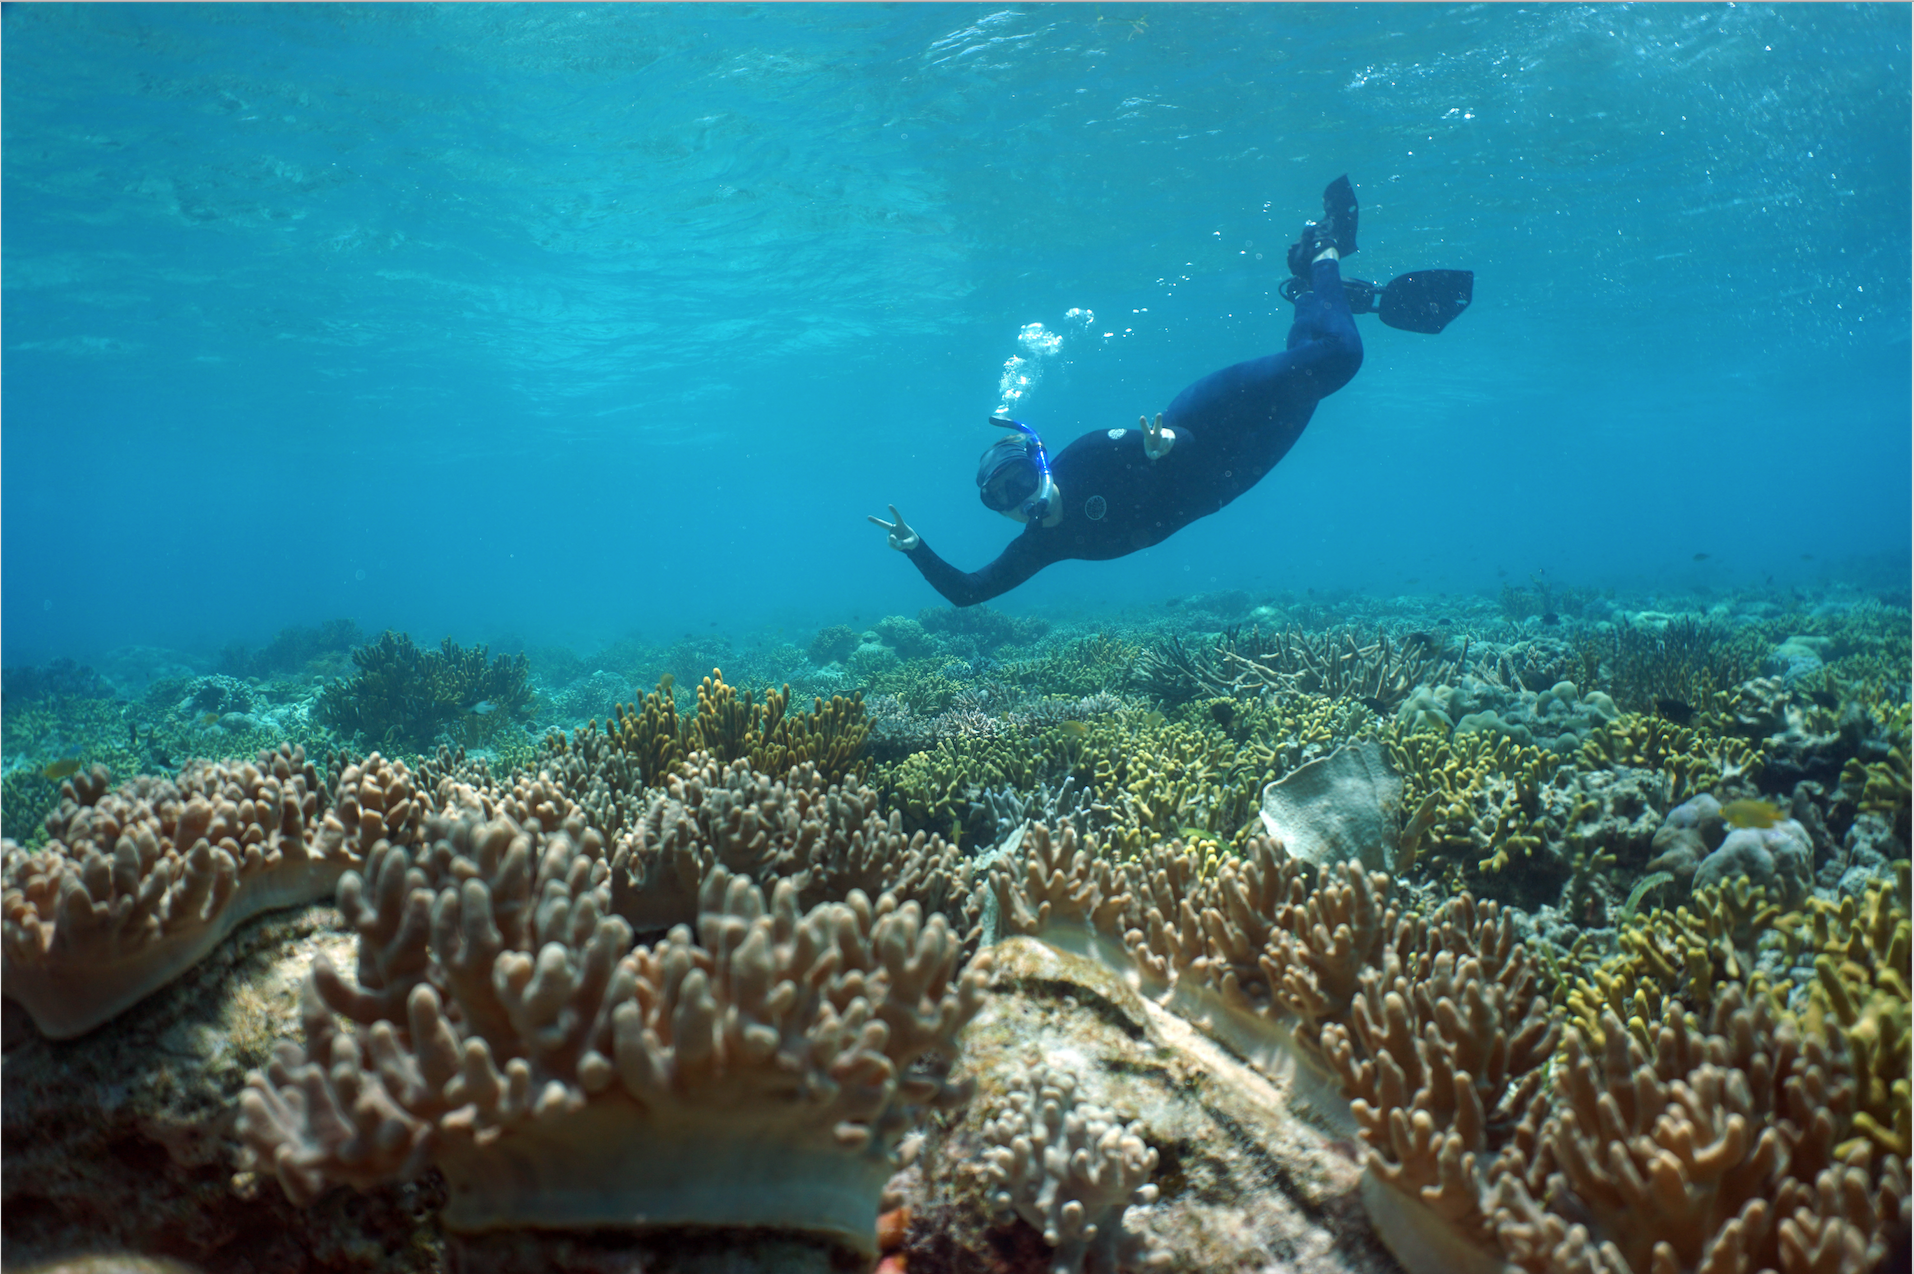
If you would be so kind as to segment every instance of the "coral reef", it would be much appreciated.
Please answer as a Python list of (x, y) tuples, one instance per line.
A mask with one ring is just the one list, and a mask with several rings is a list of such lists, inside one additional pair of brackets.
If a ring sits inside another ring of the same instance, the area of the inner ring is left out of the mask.
[(637, 780), (645, 785), (660, 782), (695, 754), (704, 752), (721, 761), (746, 760), (756, 769), (780, 776), (799, 764), (815, 764), (834, 782), (858, 772), (870, 726), (865, 717), (861, 692), (848, 699), (836, 695), (828, 704), (819, 698), (812, 712), (794, 716), (788, 713), (789, 691), (767, 690), (761, 703), (748, 690), (741, 697), (716, 669), (698, 685), (696, 714), (680, 715), (674, 696), (674, 678), (666, 673), (655, 690), (631, 708), (620, 705), (605, 729), (608, 738), (637, 765)]
[(808, 657), (815, 663), (821, 665), (840, 662), (851, 654), (859, 644), (859, 635), (854, 629), (838, 623), (819, 630), (808, 647)]
[[(1354, 598), (1196, 596), (1146, 625), (1055, 631), (979, 610), (885, 619), (824, 668), (791, 646), (758, 641), (732, 670), (785, 690), (745, 694), (713, 675), (604, 712), (613, 686), (730, 646), (726, 639), (539, 661), (540, 692), (578, 728), (545, 737), (441, 725), (418, 764), (277, 752), (247, 764), (171, 760), (271, 729), (315, 740), (313, 675), (239, 681), (154, 651), (101, 665), (148, 670), (141, 701), (62, 693), (7, 706), (6, 798), (37, 816), (54, 759), (178, 771), (113, 788), (105, 768), (73, 774), (46, 849), (6, 846), (8, 994), (16, 951), (77, 955), (218, 923), (253, 867), (296, 846), (338, 863), (337, 903), (263, 918), (198, 952), (83, 1037), (49, 1040), (7, 1005), (6, 1263), (110, 1249), (173, 1254), (209, 1268), (601, 1270), (723, 1264), (765, 1269), (1240, 1269), (1581, 1274), (1860, 1274), (1908, 1221), (1908, 676), (1891, 611), (1736, 601), (1697, 621), (1585, 597), (1507, 625), (1488, 597), (1408, 613)], [(1369, 781), (1338, 797), (1360, 819), (1351, 862), (1268, 837), (1261, 804), (1365, 749)], [(80, 982), (112, 998), (118, 973), (97, 961)], [(819, 693), (812, 714), (791, 713), (791, 684)]]
[[(319, 776), (300, 750), (289, 748), (235, 767), (194, 762), (174, 781), (141, 779), (110, 792), (103, 767), (64, 783), (60, 808), (48, 818), (49, 842), (36, 852), (4, 844), (4, 983), (7, 996), (23, 1004), (43, 1033), (57, 1039), (89, 1032), (192, 966), (240, 922), (260, 912), (323, 898), (362, 853), (361, 826), (341, 820), (358, 812), (355, 797), (342, 789), (336, 810), (322, 810)], [(405, 818), (387, 800), (375, 773), (352, 767), (339, 783), (379, 802), (366, 817)]]
[(363, 738), (380, 747), (426, 753), (434, 748), (440, 732), (456, 725), (470, 742), (487, 740), (500, 726), (528, 719), (532, 702), (528, 663), (524, 656), (489, 658), (485, 645), (467, 651), (446, 637), (437, 651), (421, 651), (407, 635), (386, 631), (377, 643), (352, 651), (356, 676), (330, 684), (321, 696), (314, 715), (319, 723)]
[(1141, 1138), (1141, 1124), (1124, 1125), (1105, 1109), (1076, 1101), (1076, 1081), (1064, 1071), (1038, 1065), (1032, 1067), (1028, 1087), (1010, 1090), (1006, 1105), (985, 1125), (985, 1169), (993, 1220), (1005, 1221), (1018, 1216), (1037, 1229), (1055, 1253), (1051, 1274), (1116, 1274), (1117, 1269), (1149, 1263), (1138, 1234), (1126, 1222), (1125, 1213), (1132, 1204), (1146, 1206), (1156, 1201), (1157, 1188), (1147, 1183), (1160, 1158)]
[(1395, 642), (1386, 631), (1368, 645), (1359, 645), (1354, 631), (1345, 629), (1313, 636), (1296, 629), (1267, 635), (1254, 628), (1247, 634), (1226, 634), (1207, 650), (1187, 648), (1175, 638), (1145, 653), (1137, 669), (1158, 695), (1179, 702), (1200, 693), (1238, 697), (1269, 691), (1303, 692), (1335, 699), (1346, 695), (1370, 703), (1379, 714), (1393, 713), (1418, 685), (1446, 681), (1467, 659), (1467, 649), (1449, 653), (1424, 633)]
[(571, 1231), (692, 1226), (768, 1227), (811, 1234), (854, 1252), (874, 1252), (874, 1218), (898, 1141), (931, 1110), (963, 1101), (967, 1091), (949, 1078), (960, 1029), (978, 1009), (982, 972), (959, 972), (960, 944), (942, 918), (886, 894), (873, 903), (860, 891), (800, 913), (796, 883), (781, 879), (767, 898), (750, 880), (714, 865), (697, 884), (697, 931), (679, 925), (657, 944), (633, 946), (633, 925), (618, 912), (603, 838), (574, 820), (552, 832), (484, 809), (482, 801), (436, 816), (416, 854), (391, 843), (341, 885), (341, 911), (361, 935), (356, 985), (317, 959), (305, 991), (306, 1046), (285, 1045), (267, 1073), (252, 1078), (238, 1128), (255, 1162), (273, 1170), (294, 1201), (314, 1199), (335, 1181), (363, 1185), (416, 1176), (429, 1162), (444, 1172), (450, 1192), (443, 1222), (453, 1235), (496, 1228)]

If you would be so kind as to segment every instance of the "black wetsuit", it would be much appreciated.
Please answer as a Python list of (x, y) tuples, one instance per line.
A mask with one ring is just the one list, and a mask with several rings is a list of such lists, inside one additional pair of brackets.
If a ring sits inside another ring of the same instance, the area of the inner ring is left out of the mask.
[(1164, 423), (1176, 432), (1172, 451), (1153, 462), (1146, 456), (1142, 429), (1116, 429), (1081, 436), (1051, 459), (1051, 472), (1062, 497), (1062, 520), (1049, 528), (1032, 521), (996, 560), (974, 573), (962, 573), (942, 560), (922, 540), (907, 554), (933, 586), (954, 606), (972, 606), (1011, 590), (1051, 563), (1067, 559), (1106, 560), (1156, 544), (1190, 522), (1222, 508), (1258, 482), (1295, 444), (1320, 400), (1344, 386), (1361, 366), (1362, 349), (1334, 259), (1312, 265), (1311, 292), (1301, 297), (1284, 352), (1230, 366), (1190, 385), (1164, 411)]

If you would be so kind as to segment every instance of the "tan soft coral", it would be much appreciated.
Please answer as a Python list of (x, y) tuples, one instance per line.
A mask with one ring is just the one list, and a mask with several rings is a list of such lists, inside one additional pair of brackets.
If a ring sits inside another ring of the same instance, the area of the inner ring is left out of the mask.
[(342, 872), (358, 861), (366, 830), (385, 827), (383, 786), (377, 818), (360, 822), (355, 768), (350, 828), (331, 810), (321, 819), (321, 781), (300, 749), (283, 748), (242, 764), (193, 762), (173, 781), (145, 777), (108, 792), (103, 769), (67, 785), (61, 807), (47, 820), (51, 840), (31, 855), (8, 842), (5, 849), (4, 979), (6, 994), (21, 1003), (48, 1037), (69, 1038), (94, 1029), (192, 967), (239, 923), (263, 911), (312, 901), (330, 894)]
[(1738, 985), (1720, 994), (1705, 1030), (1671, 1005), (1649, 1050), (1608, 1012), (1599, 1057), (1571, 1027), (1548, 1111), (1535, 1133), (1532, 1156), (1504, 1155), (1491, 1174), (1492, 1205), (1502, 1245), (1515, 1266), (1537, 1273), (1584, 1268), (1610, 1274), (1708, 1274), (1722, 1270), (1779, 1270), (1783, 1274), (1860, 1274), (1883, 1258), (1887, 1224), (1907, 1216), (1905, 1162), (1861, 1144), (1837, 1159), (1836, 1146), (1850, 1122), (1854, 1096), (1851, 1069), (1838, 1037), (1803, 1036), (1776, 1016), (1768, 998), (1745, 1000)]
[(741, 760), (724, 765), (701, 753), (680, 767), (627, 818), (612, 839), (612, 906), (643, 932), (693, 920), (697, 883), (715, 865), (762, 880), (792, 879), (804, 905), (844, 897), (855, 888), (872, 895), (888, 892), (916, 901), (928, 910), (959, 914), (968, 884), (968, 866), (954, 845), (924, 833), (906, 834), (897, 813), (885, 814), (875, 792), (864, 785), (831, 783), (817, 767), (803, 762), (775, 780)]
[(267, 1075), (255, 1075), (241, 1105), (240, 1131), (254, 1165), (274, 1169), (291, 1197), (305, 1202), (336, 1181), (365, 1186), (438, 1165), (451, 1187), (447, 1229), (582, 1230), (611, 1226), (768, 1226), (813, 1233), (857, 1252), (870, 1252), (879, 1196), (899, 1139), (933, 1107), (962, 1101), (967, 1089), (949, 1078), (958, 1032), (980, 1006), (982, 970), (959, 971), (960, 944), (943, 919), (886, 894), (873, 904), (862, 892), (800, 912), (796, 882), (779, 880), (769, 898), (747, 879), (714, 864), (697, 885), (696, 932), (681, 924), (656, 944), (631, 947), (632, 925), (610, 912), (610, 875), (597, 834), (575, 822), (550, 834), (474, 808), (434, 827), (431, 843), (413, 852), (388, 846), (369, 890), (355, 875), (341, 887), (342, 905), (362, 935), (358, 985), (317, 963), (306, 993), (306, 1047), (285, 1044)]

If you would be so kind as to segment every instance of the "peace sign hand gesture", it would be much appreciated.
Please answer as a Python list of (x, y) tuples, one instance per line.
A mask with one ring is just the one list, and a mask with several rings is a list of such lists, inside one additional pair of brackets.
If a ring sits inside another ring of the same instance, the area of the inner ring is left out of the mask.
[(1175, 430), (1164, 427), (1164, 414), (1159, 412), (1153, 423), (1146, 417), (1140, 417), (1139, 424), (1145, 435), (1145, 448), (1147, 457), (1153, 461), (1168, 453), (1174, 445), (1176, 440)]
[(908, 553), (917, 547), (921, 541), (919, 536), (905, 521), (895, 505), (889, 505), (889, 510), (894, 522), (886, 522), (874, 515), (866, 515), (871, 523), (885, 529), (888, 533), (888, 543), (891, 548), (901, 552)]

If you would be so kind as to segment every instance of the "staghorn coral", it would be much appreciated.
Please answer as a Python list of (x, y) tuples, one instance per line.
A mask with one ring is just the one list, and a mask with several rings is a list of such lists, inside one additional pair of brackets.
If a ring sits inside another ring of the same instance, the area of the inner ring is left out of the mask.
[(959, 1030), (980, 1007), (982, 969), (959, 970), (960, 944), (943, 919), (887, 894), (873, 903), (862, 892), (800, 912), (795, 882), (780, 880), (768, 898), (748, 879), (714, 866), (698, 884), (697, 923), (635, 948), (630, 923), (610, 911), (609, 868), (595, 833), (574, 823), (552, 833), (467, 806), (437, 845), (415, 852), (386, 846), (370, 895), (356, 873), (341, 885), (342, 908), (362, 937), (356, 986), (317, 960), (305, 991), (306, 1047), (284, 1043), (268, 1072), (251, 1076), (238, 1124), (250, 1164), (272, 1170), (295, 1201), (309, 1201), (334, 1183), (365, 1184), (408, 1177), (436, 1164), (451, 1187), (443, 1222), (454, 1237), (484, 1230), (652, 1230), (679, 1226), (770, 1227), (796, 1231), (869, 1256), (880, 1192), (900, 1138), (932, 1109), (964, 1101), (965, 1087), (950, 1080)]
[(1118, 1268), (1153, 1264), (1142, 1236), (1126, 1220), (1129, 1207), (1155, 1203), (1158, 1189), (1147, 1182), (1158, 1165), (1158, 1154), (1142, 1140), (1140, 1124), (1126, 1125), (1106, 1109), (1076, 1102), (1076, 1081), (1062, 1070), (1033, 1064), (1028, 1085), (1009, 1090), (1005, 1106), (985, 1125), (985, 1171), (992, 1217), (1001, 1224), (1019, 1217), (1037, 1229), (1054, 1252), (1050, 1274), (1117, 1274)]
[(1547, 828), (1540, 793), (1559, 767), (1555, 758), (1545, 750), (1522, 745), (1503, 735), (1479, 733), (1449, 738), (1427, 731), (1409, 732), (1395, 725), (1381, 734), (1386, 755), (1403, 780), (1403, 807), (1414, 810), (1433, 797), (1432, 819), (1424, 840), (1428, 850), (1472, 863), (1475, 873), (1495, 873), (1535, 856), (1543, 846)]
[(1002, 680), (1013, 686), (1054, 695), (1081, 696), (1122, 692), (1131, 685), (1134, 670), (1140, 666), (1141, 645), (1127, 638), (1100, 634), (1094, 637), (1080, 638), (1036, 658), (1006, 663), (997, 671)]
[[(358, 769), (348, 769), (336, 806), (322, 821), (319, 774), (299, 749), (286, 748), (237, 765), (194, 762), (173, 781), (141, 777), (109, 793), (103, 766), (63, 784), (61, 805), (47, 821), (50, 840), (33, 853), (6, 842), (3, 944), (5, 992), (25, 1007), (45, 1035), (66, 1039), (93, 1030), (194, 965), (241, 922), (263, 911), (323, 898), (367, 847), (357, 784)], [(383, 820), (383, 790), (379, 810), (366, 809), (367, 818)]]
[(1753, 633), (1734, 634), (1712, 623), (1679, 616), (1661, 627), (1625, 623), (1609, 628), (1587, 628), (1578, 632), (1575, 639), (1584, 668), (1599, 668), (1599, 676), (1588, 678), (1611, 695), (1625, 713), (1653, 712), (1659, 699), (1674, 700), (1705, 711), (1713, 707), (1715, 695), (1759, 673), (1763, 642)]
[(1294, 628), (1282, 633), (1224, 634), (1209, 651), (1188, 649), (1176, 638), (1146, 653), (1138, 662), (1138, 676), (1172, 702), (1181, 702), (1198, 694), (1248, 697), (1267, 691), (1300, 692), (1332, 698), (1350, 697), (1368, 702), (1379, 714), (1392, 714), (1418, 685), (1451, 679), (1466, 661), (1466, 647), (1451, 656), (1426, 639), (1394, 642), (1385, 630), (1367, 645), (1359, 645), (1354, 631), (1346, 628), (1312, 636)]

